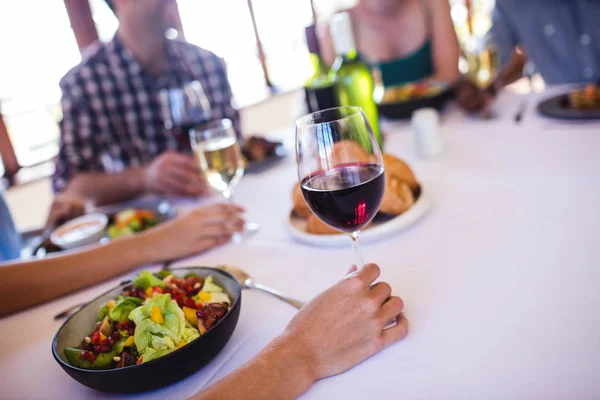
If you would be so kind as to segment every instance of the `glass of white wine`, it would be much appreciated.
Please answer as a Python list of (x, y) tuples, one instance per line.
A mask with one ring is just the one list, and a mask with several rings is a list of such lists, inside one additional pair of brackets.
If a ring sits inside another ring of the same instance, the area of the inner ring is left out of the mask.
[(189, 130), (190, 139), (195, 158), (207, 182), (229, 202), (232, 202), (234, 188), (240, 180), (244, 173), (244, 162), (239, 144), (231, 120), (227, 119), (221, 119), (197, 126)]

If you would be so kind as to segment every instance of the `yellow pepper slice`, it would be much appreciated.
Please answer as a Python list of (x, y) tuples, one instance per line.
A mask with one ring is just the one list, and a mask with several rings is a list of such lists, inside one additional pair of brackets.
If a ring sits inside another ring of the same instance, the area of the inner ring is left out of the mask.
[(134, 342), (134, 336), (130, 336), (125, 340), (124, 345), (124, 347), (129, 347), (133, 346)]
[(164, 324), (164, 319), (163, 314), (159, 306), (153, 306), (151, 309), (151, 320), (155, 322), (160, 324)]
[(197, 320), (196, 310), (191, 308), (187, 307), (184, 306), (182, 309), (184, 313), (186, 319), (191, 325), (195, 327), (197, 324), (198, 318)]
[(203, 303), (208, 301), (212, 298), (211, 297), (210, 293), (206, 292), (199, 292), (198, 295), (199, 300)]

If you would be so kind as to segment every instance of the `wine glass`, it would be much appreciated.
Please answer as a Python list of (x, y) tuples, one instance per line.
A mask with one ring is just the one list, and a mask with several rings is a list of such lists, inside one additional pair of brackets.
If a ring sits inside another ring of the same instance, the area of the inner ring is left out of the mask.
[(212, 118), (212, 110), (208, 99), (200, 82), (198, 81), (193, 81), (185, 84), (181, 87), (168, 89), (164, 89), (159, 92), (159, 98), (164, 117), (164, 124), (166, 129), (170, 131), (177, 140), (182, 148), (189, 150), (190, 146), (189, 136), (189, 132), (192, 128), (207, 122)]
[(190, 142), (197, 162), (208, 183), (225, 198), (228, 202), (232, 202), (234, 188), (244, 174), (244, 162), (232, 121), (228, 119), (221, 119), (193, 127), (189, 131)]
[(359, 244), (359, 231), (369, 224), (378, 211), (382, 201), (385, 185), (384, 167), (381, 153), (370, 126), (360, 107), (339, 107), (316, 112), (300, 118), (296, 123), (296, 150), (298, 169), (298, 177), (303, 195), (312, 212), (324, 223), (342, 232), (351, 236), (358, 269), (364, 265)]

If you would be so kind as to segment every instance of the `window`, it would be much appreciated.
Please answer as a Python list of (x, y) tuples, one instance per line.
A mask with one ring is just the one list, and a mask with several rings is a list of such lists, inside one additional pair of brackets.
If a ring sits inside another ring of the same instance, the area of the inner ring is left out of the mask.
[(312, 23), (312, 13), (309, 0), (282, 1), (278, 0), (253, 0), (254, 12), (259, 33), (266, 56), (268, 72), (273, 85), (285, 88), (295, 88), (303, 84), (310, 75), (312, 68), (305, 39), (304, 27)]
[(0, 52), (2, 59), (0, 66), (0, 101), (5, 122), (19, 162), (23, 166), (28, 166), (50, 159), (57, 153), (59, 133), (57, 121), (60, 116), (59, 105), (60, 97), (59, 80), (68, 70), (79, 62), (80, 56), (65, 8), (63, 0), (45, 0), (36, 2), (34, 7), (30, 1), (9, 1), (0, 3), (0, 37), (14, 39), (0, 41)]
[(230, 0), (224, 1), (202, 0), (179, 0), (178, 4), (183, 28), (187, 41), (213, 52), (224, 59), (227, 65), (229, 79), (234, 97), (240, 106), (249, 104), (261, 98), (265, 95), (266, 88), (261, 65), (257, 55), (256, 41), (246, 0)]
[(92, 16), (95, 23), (99, 39), (103, 42), (107, 42), (111, 40), (117, 29), (119, 24), (117, 18), (104, 0), (89, 0)]

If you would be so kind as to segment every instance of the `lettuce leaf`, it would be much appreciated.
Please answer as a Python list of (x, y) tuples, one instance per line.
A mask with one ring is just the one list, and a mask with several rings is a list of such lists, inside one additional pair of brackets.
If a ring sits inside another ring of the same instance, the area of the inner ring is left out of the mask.
[(130, 313), (135, 309), (142, 303), (142, 299), (135, 297), (122, 297), (117, 301), (115, 305), (108, 314), (110, 319), (117, 322), (127, 321)]
[(140, 288), (145, 291), (147, 289), (155, 286), (164, 287), (162, 280), (158, 278), (148, 271), (144, 269), (137, 277), (133, 279), (133, 288)]
[(215, 292), (222, 292), (223, 290), (222, 288), (214, 283), (213, 278), (212, 276), (208, 276), (204, 281), (201, 291), (210, 293)]
[[(188, 323), (181, 308), (171, 298), (170, 294), (159, 294), (152, 298), (147, 299), (143, 305), (135, 309), (129, 314), (129, 318), (136, 323), (136, 327), (134, 335), (134, 340), (138, 351), (143, 357), (143, 362), (147, 362), (166, 354), (176, 349), (178, 344), (182, 342), (187, 343), (199, 336), (199, 332)], [(159, 307), (163, 315), (164, 323), (162, 324), (156, 322), (151, 319), (151, 311), (153, 307)]]

